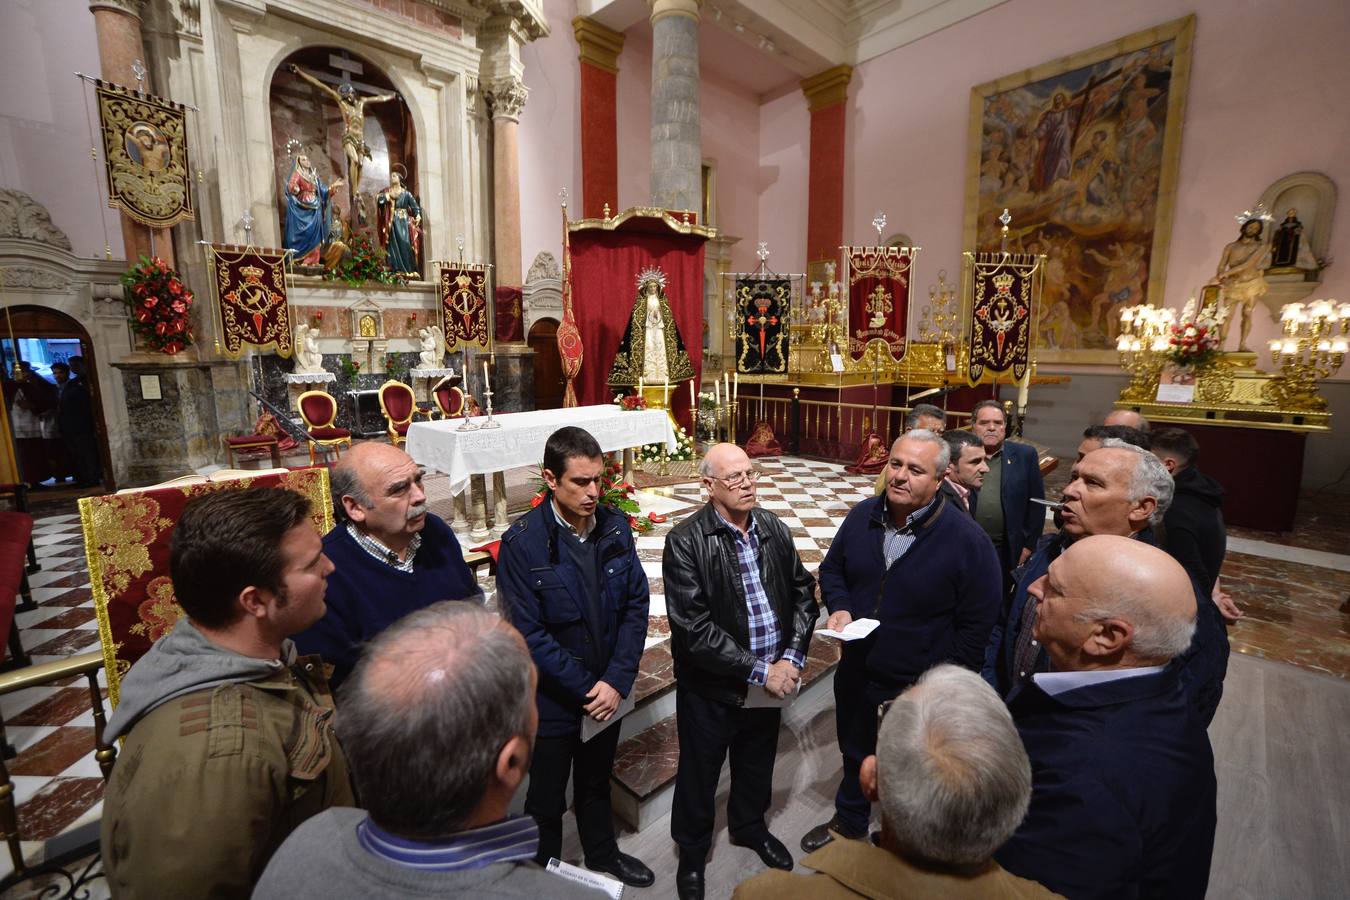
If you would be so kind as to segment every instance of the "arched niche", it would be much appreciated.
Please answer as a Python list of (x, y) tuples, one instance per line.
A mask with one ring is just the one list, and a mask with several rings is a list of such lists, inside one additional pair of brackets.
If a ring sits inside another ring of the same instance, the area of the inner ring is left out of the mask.
[[(1315, 259), (1321, 261), (1327, 259), (1331, 237), (1331, 231), (1337, 200), (1336, 186), (1326, 174), (1304, 171), (1285, 176), (1268, 187), (1262, 194), (1260, 200), (1273, 217), (1264, 236), (1270, 241), (1290, 209), (1294, 209), (1303, 226), (1302, 238), (1308, 245)], [(1320, 270), (1297, 272), (1277, 270), (1266, 273), (1267, 289), (1261, 300), (1277, 318), (1284, 304), (1303, 301), (1321, 285)]]

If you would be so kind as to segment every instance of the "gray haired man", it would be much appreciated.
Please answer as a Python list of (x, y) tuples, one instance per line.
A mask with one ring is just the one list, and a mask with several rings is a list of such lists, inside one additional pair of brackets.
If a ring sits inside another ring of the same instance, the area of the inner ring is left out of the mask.
[(369, 897), (449, 896), (547, 898), (594, 898), (600, 894), (547, 872), (534, 863), (539, 831), (532, 817), (506, 815), (512, 799), (528, 772), (536, 728), (535, 669), (523, 637), (502, 619), (473, 604), (443, 601), (411, 614), (381, 632), (367, 648), (343, 692), (339, 735), (365, 810), (337, 807), (310, 819), (283, 844), (266, 868), (253, 896), (265, 900), (362, 900)]
[(816, 874), (804, 875), (767, 871), (739, 885), (734, 900), (771, 900), (783, 897), (840, 897), (1047, 898), (1056, 896), (1035, 882), (1012, 875), (991, 860), (994, 853), (1014, 833), (1028, 808), (1032, 787), (1031, 765), (1008, 711), (996, 694), (974, 672), (946, 663), (932, 668), (895, 700), (881, 705), (876, 751), (861, 762), (861, 784), (866, 797), (882, 806), (880, 841), (832, 841), (802, 860)]

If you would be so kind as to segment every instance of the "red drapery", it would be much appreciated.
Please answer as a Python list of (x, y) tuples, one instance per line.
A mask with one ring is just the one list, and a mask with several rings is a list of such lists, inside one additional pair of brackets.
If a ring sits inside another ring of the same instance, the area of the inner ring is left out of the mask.
[(522, 311), (523, 288), (510, 286), (497, 286), (495, 290), (495, 332), (496, 340), (504, 342), (517, 342), (524, 341)]
[[(587, 353), (575, 384), (580, 405), (610, 403), (615, 392), (606, 383), (637, 296), (639, 271), (649, 266), (659, 267), (667, 276), (666, 293), (672, 314), (696, 373), (701, 373), (704, 236), (695, 234), (685, 235), (670, 230), (660, 218), (634, 216), (614, 230), (578, 229), (570, 233), (572, 296), (575, 318)], [(671, 385), (671, 406), (681, 424), (690, 429), (688, 382)]]

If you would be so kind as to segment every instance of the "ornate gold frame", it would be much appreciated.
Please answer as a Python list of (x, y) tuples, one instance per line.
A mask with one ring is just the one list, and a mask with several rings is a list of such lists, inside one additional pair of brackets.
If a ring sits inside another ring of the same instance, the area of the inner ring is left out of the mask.
[[(1175, 40), (1175, 46), (1159, 179), (1158, 198), (1149, 269), (1148, 302), (1152, 305), (1162, 305), (1173, 218), (1185, 107), (1188, 91), (1196, 18), (1194, 14), (973, 87), (970, 98), (963, 248), (977, 251), (980, 158), (982, 145), (984, 100), (989, 96), (1069, 72), (1120, 55), (1137, 51), (1168, 40)], [(1042, 350), (1038, 351), (1041, 363), (1103, 364), (1116, 365), (1118, 361), (1115, 350)]]

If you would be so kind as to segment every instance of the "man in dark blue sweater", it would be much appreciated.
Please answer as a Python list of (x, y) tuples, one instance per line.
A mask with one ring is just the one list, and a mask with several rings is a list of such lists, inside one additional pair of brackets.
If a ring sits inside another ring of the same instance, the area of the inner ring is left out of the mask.
[(369, 442), (356, 445), (331, 470), (331, 490), (342, 519), (323, 539), (324, 551), (336, 568), (328, 580), (327, 612), (319, 622), (294, 638), (302, 653), (318, 653), (335, 667), (330, 683), (335, 687), (352, 671), (363, 645), (404, 615), (443, 600), (482, 600), (482, 592), (464, 560), (459, 542), (445, 522), (427, 510), (422, 468), (402, 450), (384, 443)]
[(1000, 605), (1002, 578), (998, 556), (990, 538), (969, 514), (937, 491), (949, 464), (950, 449), (944, 439), (925, 429), (904, 434), (891, 448), (886, 493), (860, 502), (844, 521), (819, 569), (820, 593), (830, 612), (829, 628), (842, 628), (856, 618), (876, 618), (881, 624), (866, 638), (845, 643), (834, 683), (837, 735), (843, 760), (843, 776), (835, 798), (835, 817), (805, 834), (800, 845), (807, 852), (814, 852), (838, 835), (856, 839), (867, 835), (871, 805), (860, 788), (859, 771), (863, 759), (875, 752), (877, 704), (894, 698), (933, 665), (949, 661), (977, 671)]
[(1008, 704), (1032, 765), (1033, 793), (1027, 818), (994, 858), (1011, 873), (1035, 880), (1070, 898), (1204, 898), (1208, 880), (1216, 821), (1216, 782), (1210, 743), (1182, 688), (1178, 657), (1189, 648), (1196, 627), (1197, 599), (1186, 571), (1161, 550), (1122, 536), (1101, 534), (1074, 541), (1031, 588), (1039, 608), (1033, 631), (1050, 656), (1053, 671), (1037, 673), (1016, 689)]

